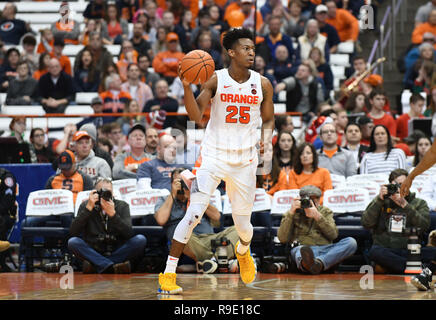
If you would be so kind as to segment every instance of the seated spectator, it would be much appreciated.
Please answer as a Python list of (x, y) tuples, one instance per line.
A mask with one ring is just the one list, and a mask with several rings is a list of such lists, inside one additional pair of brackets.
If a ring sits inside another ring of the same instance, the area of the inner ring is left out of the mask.
[(121, 44), (123, 40), (127, 39), (128, 35), (128, 21), (122, 18), (116, 4), (112, 3), (108, 3), (105, 13), (104, 17), (102, 20), (102, 27), (107, 28), (108, 32), (109, 38), (112, 44)]
[(429, 94), (432, 83), (432, 79), (434, 71), (436, 64), (430, 61), (422, 61), (422, 63), (419, 68), (418, 75), (414, 80), (414, 83), (411, 91), (414, 93), (418, 93), (423, 92), (427, 94)]
[(32, 77), (36, 80), (37, 80), (38, 82), (42, 75), (46, 74), (48, 71), (48, 66), (50, 62), (51, 57), (49, 53), (48, 52), (44, 52), (39, 56), (39, 60), (38, 69), (33, 73)]
[[(139, 9), (135, 14), (132, 20), (133, 24), (135, 24), (138, 22), (142, 24), (142, 36), (148, 43), (149, 41), (150, 47), (156, 40), (156, 29), (151, 23), (150, 17), (146, 10), (142, 9)], [(152, 55), (152, 52), (150, 51), (149, 55)]]
[(138, 58), (138, 64), (140, 71), (140, 77), (141, 81), (145, 83), (154, 91), (155, 89), (155, 85), (158, 80), (160, 80), (160, 76), (157, 73), (149, 71), (150, 66), (151, 68), (150, 58), (146, 55), (140, 55)]
[(141, 22), (137, 22), (133, 24), (133, 35), (130, 41), (133, 45), (134, 49), (138, 54), (138, 56), (141, 55), (148, 55), (148, 56), (152, 54), (152, 51), (150, 42), (145, 39), (144, 36), (144, 27), (142, 23)]
[(428, 18), (429, 15), (432, 10), (436, 10), (436, 2), (432, 1), (428, 1), (426, 4), (419, 6), (418, 10), (416, 11), (415, 18), (415, 26), (416, 28), (419, 24), (427, 22)]
[(394, 148), (389, 131), (384, 125), (375, 125), (373, 130), (372, 130), (370, 143), (368, 152), (362, 158), (360, 169), (360, 174), (385, 173), (400, 168), (405, 170), (406, 164), (406, 159), (403, 150)]
[[(26, 144), (30, 146), (28, 142), (24, 140), (24, 134), (26, 130), (26, 120), (25, 116), (16, 116), (18, 117), (13, 117), (9, 125), (10, 132), (10, 136), (16, 138), (18, 143), (21, 144)], [(37, 162), (37, 158), (35, 153), (33, 152), (32, 148), (29, 148), (30, 154), (30, 161), (31, 163), (35, 163)]]
[(130, 147), (130, 151), (123, 153), (117, 155), (114, 162), (113, 175), (115, 180), (121, 179), (136, 178), (136, 174), (139, 166), (141, 163), (151, 160), (145, 156), (144, 148), (146, 144), (145, 133), (145, 127), (141, 124), (135, 124), (129, 131), (127, 137), (127, 142)]
[(35, 52), (36, 44), (36, 39), (32, 34), (28, 34), (23, 37), (22, 42), (23, 50), (21, 54), (20, 60), (22, 60), (26, 61), (29, 67), (30, 71), (30, 75), (34, 73), (37, 70), (39, 62), (39, 54)]
[(315, 78), (312, 74), (310, 66), (306, 63), (301, 63), (298, 68), (297, 73), (293, 76), (286, 78), (276, 86), (275, 90), (276, 94), (282, 90), (286, 90), (286, 111), (290, 112), (294, 111), (303, 113), (303, 121), (308, 122), (315, 114), (316, 108), (320, 102), (324, 101), (324, 94), (322, 86)]
[[(406, 268), (408, 253), (408, 235), (403, 231), (413, 228), (419, 228), (419, 236), (429, 228), (430, 222), (429, 208), (424, 200), (416, 197), (415, 193), (411, 193), (405, 197), (401, 197), (399, 191), (392, 195), (388, 196), (388, 187), (385, 185), (380, 188), (379, 195), (369, 204), (363, 213), (361, 218), (361, 222), (364, 228), (371, 230), (373, 241), (372, 247), (369, 251), (369, 257), (376, 267), (376, 273), (388, 273), (403, 274)], [(436, 247), (421, 247), (421, 258), (423, 263), (434, 266), (432, 263), (436, 256)], [(402, 184), (408, 175), (407, 171), (403, 169), (390, 170), (389, 183)]]
[[(102, 127), (105, 123), (108, 123), (108, 118), (110, 117), (93, 116), (89, 116), (91, 117), (86, 117), (76, 125), (80, 128), (82, 125), (86, 124), (91, 123), (98, 129)], [(90, 105), (93, 110), (94, 110), (94, 114), (104, 113), (103, 112), (103, 100), (98, 96), (96, 96), (96, 97), (92, 99)]]
[(434, 84), (430, 89), (428, 101), (429, 100), (430, 100), (428, 104), (427, 103), (427, 107), (423, 114), (426, 117), (433, 117), (436, 111), (436, 87)]
[(340, 175), (347, 178), (357, 173), (357, 169), (356, 162), (351, 153), (346, 150), (341, 148), (337, 143), (338, 138), (336, 129), (334, 123), (326, 123), (321, 126), (320, 135), (323, 145), (318, 154), (319, 161), (318, 166), (321, 168), (325, 168), (332, 174)]
[(221, 55), (221, 52), (220, 52), (216, 50), (212, 47), (212, 38), (210, 32), (206, 31), (202, 31), (198, 36), (198, 39), (195, 40), (195, 48), (198, 49), (205, 51), (209, 53), (213, 59), (215, 64), (215, 70), (218, 70), (223, 68), (223, 63)]
[[(272, 16), (268, 23), (269, 29), (269, 33), (264, 38), (267, 45), (269, 49), (270, 53), (271, 60), (274, 60), (276, 57), (276, 48), (280, 45), (284, 45), (287, 49), (288, 53), (288, 57), (290, 58), (291, 63), (297, 66), (299, 62), (299, 60), (293, 47), (292, 39), (287, 35), (281, 32), (281, 18)], [(267, 60), (264, 56), (264, 58), (267, 63)]]
[(175, 126), (171, 131), (171, 135), (175, 138), (176, 142), (176, 163), (181, 164), (188, 165), (186, 166), (194, 167), (196, 161), (200, 156), (200, 145), (195, 143), (195, 141), (190, 139), (188, 142), (187, 131), (185, 127), (181, 126)]
[(337, 30), (334, 26), (326, 22), (328, 15), (327, 16), (328, 8), (324, 4), (320, 4), (316, 7), (314, 16), (318, 23), (320, 33), (327, 38), (327, 43), (330, 49), (330, 53), (336, 53), (337, 51), (338, 45), (341, 41)]
[(294, 167), (294, 161), (297, 151), (297, 144), (293, 135), (287, 131), (280, 131), (277, 137), (277, 142), (273, 147), (272, 154), (271, 173), (259, 177), (258, 182), (260, 187), (263, 187), (269, 195), (273, 196), (275, 192), (282, 190), (290, 189), (290, 175), (291, 171)]
[(29, 23), (27, 23), (20, 19), (16, 19), (17, 10), (17, 6), (11, 2), (7, 2), (4, 7), (1, 14), (0, 25), (0, 38), (4, 44), (9, 45), (18, 45), (23, 35), (27, 33), (32, 31)]
[(420, 69), (424, 62), (428, 62), (427, 64), (435, 63), (436, 59), (434, 54), (435, 50), (432, 44), (426, 42), (419, 45), (418, 49), (419, 51), (419, 55), (414, 63), (407, 67), (403, 80), (404, 86), (407, 89), (412, 90), (416, 79), (420, 74)]
[(80, 44), (78, 40), (80, 33), (80, 23), (75, 20), (71, 19), (70, 14), (70, 9), (67, 1), (63, 1), (60, 5), (60, 12), (59, 10), (61, 16), (59, 20), (51, 24), (51, 29), (55, 38), (58, 36), (64, 39), (65, 43), (70, 44), (75, 44), (73, 45)]
[(157, 156), (155, 159), (142, 163), (137, 170), (137, 180), (144, 178), (151, 178), (151, 187), (154, 189), (166, 189), (171, 191), (171, 173), (177, 168), (184, 166), (176, 163), (176, 142), (174, 138), (168, 134), (164, 134), (159, 138), (159, 142), (157, 148)]
[(140, 9), (140, 3), (142, 3), (142, 1), (138, 0), (132, 0), (134, 1), (128, 0), (117, 0), (116, 3), (118, 10), (119, 13), (120, 11), (121, 18), (127, 21), (127, 22), (131, 22), (135, 12)]
[[(277, 132), (286, 131), (290, 133), (292, 133), (294, 129), (294, 127), (293, 120), (291, 115), (278, 115), (276, 116), (275, 117), (275, 128)], [(274, 135), (273, 138), (272, 143), (275, 144), (277, 140), (277, 135)]]
[(123, 40), (121, 48), (121, 53), (119, 59), (116, 63), (121, 80), (124, 82), (127, 80), (127, 68), (130, 64), (135, 63), (136, 65), (137, 61), (138, 53), (134, 48), (132, 44), (129, 40)]
[(97, 92), (100, 84), (100, 76), (95, 67), (95, 62), (92, 55), (90, 50), (85, 49), (85, 50), (80, 51), (75, 61), (74, 70), (74, 80), (75, 88), (76, 92)]
[(104, 159), (112, 170), (114, 163), (110, 152), (106, 152), (104, 149), (100, 148), (97, 142), (98, 142), (98, 135), (96, 126), (92, 123), (89, 123), (79, 126), (79, 131), (84, 131), (88, 133), (88, 134), (91, 138), (92, 145), (92, 149), (94, 152), (96, 157), (98, 157)]
[(56, 58), (52, 58), (49, 63), (48, 69), (48, 73), (43, 75), (38, 82), (38, 92), (39, 100), (46, 113), (63, 113), (69, 104), (75, 97), (74, 85), (71, 77), (63, 71), (61, 70), (61, 66), (59, 62)]
[(110, 154), (112, 153), (113, 146), (109, 139), (102, 137), (103, 138), (99, 138), (97, 144), (99, 148)]
[(30, 105), (35, 104), (37, 99), (38, 87), (38, 82), (30, 76), (28, 63), (26, 61), (22, 61), (18, 63), (17, 68), (18, 77), (10, 82), (7, 93), (6, 100), (6, 105)]
[(87, 202), (83, 202), (80, 206), (78, 212), (71, 225), (70, 232), (71, 237), (68, 241), (68, 247), (74, 254), (78, 258), (83, 261), (83, 273), (131, 273), (131, 265), (130, 260), (143, 257), (146, 244), (146, 238), (142, 235), (133, 235), (129, 205), (125, 202), (114, 198), (107, 200), (99, 197), (98, 192), (104, 189), (110, 191), (113, 195), (113, 187), (110, 179), (100, 179), (95, 185), (94, 189), (91, 193)]
[[(332, 189), (332, 182), (330, 174), (327, 169), (318, 167), (318, 155), (313, 145), (309, 143), (305, 142), (298, 146), (294, 164), (294, 167), (291, 172), (289, 181), (290, 181), (289, 189), (300, 189), (307, 185), (313, 185), (319, 188), (323, 193), (327, 190)], [(321, 204), (323, 199), (321, 196)]]
[(152, 45), (152, 53), (151, 57), (155, 58), (158, 53), (162, 52), (167, 51), (167, 43), (166, 39), (167, 33), (166, 29), (164, 26), (160, 26), (157, 28), (156, 35), (156, 40)]
[[(255, 6), (254, 5), (253, 0), (241, 0), (241, 12), (245, 15), (245, 19), (242, 26), (244, 28), (251, 29), (249, 30), (254, 31), (255, 28), (257, 32), (261, 32), (260, 31), (264, 23), (262, 16), (259, 10), (255, 10)], [(255, 16), (256, 14), (256, 18), (255, 20)], [(256, 22), (256, 27), (255, 25)]]
[(134, 63), (130, 63), (127, 68), (127, 81), (121, 85), (121, 91), (129, 92), (132, 99), (137, 101), (139, 105), (139, 113), (143, 109), (147, 101), (153, 99), (153, 93), (151, 88), (146, 84), (140, 81), (140, 71), (138, 65)]
[(393, 117), (384, 111), (383, 108), (385, 104), (386, 99), (386, 95), (384, 91), (380, 89), (376, 89), (378, 90), (373, 90), (369, 96), (369, 101), (371, 106), (370, 111), (367, 116), (373, 120), (374, 125), (378, 125), (381, 124), (385, 126), (389, 131), (391, 137), (397, 142), (396, 136), (397, 130), (397, 125)]
[(101, 33), (97, 32), (91, 32), (89, 36), (89, 45), (87, 47), (91, 52), (95, 62), (96, 62), (96, 70), (101, 73), (108, 68), (109, 65), (113, 63), (112, 55), (103, 45)]
[(73, 139), (74, 145), (73, 149), (77, 160), (77, 168), (91, 177), (95, 184), (99, 177), (107, 178), (111, 178), (112, 176), (111, 168), (105, 160), (99, 157), (97, 157), (92, 149), (93, 143), (91, 136), (85, 131), (77, 131), (74, 135)]
[(423, 36), (423, 42), (418, 46), (416, 46), (409, 50), (407, 54), (404, 59), (406, 72), (411, 68), (412, 68), (415, 63), (420, 57), (425, 59), (434, 61), (436, 57), (435, 53), (436, 49), (433, 47), (435, 43), (435, 35), (427, 31)]
[(62, 51), (63, 51), (65, 44), (63, 39), (58, 36), (56, 36), (54, 42), (54, 46), (52, 51), (50, 54), (52, 58), (57, 58), (61, 66), (62, 71), (71, 76), (72, 76), (72, 69), (70, 60), (68, 56), (63, 55)]
[(327, 94), (331, 91), (333, 90), (333, 83), (334, 79), (332, 71), (330, 66), (326, 61), (322, 52), (318, 47), (314, 47), (310, 50), (309, 55), (309, 59), (313, 61), (317, 69), (319, 77), (323, 80)]
[[(214, 3), (210, 6), (208, 6), (209, 14), (211, 21), (211, 25), (221, 34), (228, 30), (229, 30), (230, 27), (227, 21), (222, 20), (222, 13), (220, 7), (216, 4)], [(191, 33), (191, 29), (187, 29), (186, 28), (187, 32)], [(191, 11), (185, 11), (185, 15), (190, 15), (187, 13)], [(186, 51), (183, 52), (187, 53)]]
[[(145, 116), (138, 115), (136, 116), (126, 116), (128, 115), (118, 118), (116, 122), (121, 126), (122, 132), (123, 134), (127, 136), (131, 128), (135, 123), (139, 123), (145, 127), (146, 128), (148, 127), (148, 123)], [(124, 113), (139, 113), (141, 112), (141, 108), (140, 108), (138, 103), (135, 99), (131, 99), (129, 103), (124, 110)]]
[(316, 7), (316, 3), (318, 3), (318, 1), (313, 1), (313, 2), (309, 0), (300, 0), (300, 2), (302, 5), (302, 14), (305, 18), (309, 19), (314, 11)]
[(363, 92), (356, 91), (358, 92), (353, 92), (348, 99), (347, 99), (344, 107), (348, 114), (352, 114), (367, 113), (370, 108), (370, 106), (369, 101), (366, 96)]
[(85, 23), (85, 27), (80, 34), (78, 39), (79, 43), (84, 45), (86, 46), (90, 44), (90, 34), (94, 32), (99, 32), (102, 36), (102, 43), (105, 45), (112, 44), (112, 42), (109, 37), (107, 29), (107, 25), (102, 26), (102, 20), (90, 19)]
[(429, 137), (425, 136), (421, 136), (416, 139), (413, 140), (417, 140), (416, 141), (414, 145), (413, 156), (407, 157), (407, 162), (411, 164), (410, 165), (407, 169), (409, 169), (413, 167), (416, 167), (420, 161), (421, 161), (425, 154), (430, 148), (432, 144), (432, 140)]
[(328, 0), (324, 2), (328, 9), (327, 14), (327, 18), (325, 22), (330, 24), (335, 27), (338, 33), (341, 42), (350, 41), (356, 42), (358, 40), (359, 32), (359, 23), (357, 19), (348, 11), (337, 7), (335, 0)]
[(31, 143), (30, 147), (35, 154), (37, 159), (37, 163), (52, 163), (56, 158), (56, 156), (48, 145), (48, 139), (42, 128), (32, 128), (29, 139)]
[[(198, 26), (193, 29), (191, 35), (191, 47), (194, 47), (194, 42), (198, 37), (199, 34), (205, 31), (209, 31), (212, 39), (212, 47), (220, 52), (221, 45), (220, 47), (220, 32), (212, 26), (212, 22), (208, 8), (204, 8), (198, 12)], [(182, 39), (179, 40), (182, 41)]]
[(72, 151), (66, 149), (57, 159), (57, 166), (60, 170), (60, 172), (51, 176), (46, 183), (45, 189), (65, 189), (71, 191), (73, 194), (73, 200), (75, 204), (76, 199), (79, 192), (88, 190), (92, 190), (93, 186), (93, 182), (90, 176), (81, 172), (77, 170), (76, 161), (75, 157)]
[(37, 54), (41, 54), (45, 52), (49, 53), (53, 50), (54, 44), (54, 39), (53, 32), (49, 29), (42, 29), (41, 31), (40, 29), (40, 34), (41, 38), (39, 43), (37, 47)]
[[(103, 113), (121, 113), (132, 98), (129, 92), (122, 90), (121, 85), (121, 80), (119, 75), (115, 74), (110, 74), (105, 80), (105, 85), (107, 90), (101, 93), (100, 97), (103, 101)], [(117, 117), (110, 117), (111, 121), (115, 121)]]
[[(213, 205), (209, 204), (199, 224), (193, 230), (192, 235), (183, 250), (183, 253), (195, 261), (201, 266), (204, 273), (214, 273), (218, 266), (215, 251), (211, 245), (211, 241), (226, 238), (230, 241), (231, 245), (227, 247), (227, 260), (235, 259), (234, 250), (230, 249), (235, 246), (239, 239), (235, 226), (231, 226), (218, 233), (214, 233), (214, 228), (220, 225), (221, 214)], [(180, 173), (185, 169), (177, 168), (171, 172), (171, 194), (167, 196), (158, 198), (155, 207), (155, 212), (154, 216), (158, 224), (163, 226), (168, 239), (172, 239), (178, 223), (184, 218), (188, 204), (190, 193), (189, 189), (183, 188)]]
[(409, 135), (408, 124), (409, 120), (413, 119), (424, 118), (422, 112), (425, 105), (425, 99), (419, 94), (415, 93), (409, 98), (410, 109), (408, 113), (404, 113), (396, 119), (397, 129), (396, 136), (402, 140)]
[[(320, 201), (322, 193), (319, 188), (312, 185), (307, 185), (300, 189), (300, 197), (293, 200), (291, 208), (283, 215), (277, 235), (281, 244), (290, 244), (294, 241), (298, 241), (299, 245), (290, 250), (290, 256), (297, 269), (304, 273), (319, 274), (330, 269), (355, 253), (357, 249), (357, 243), (355, 239), (351, 237), (344, 238), (337, 242), (332, 243), (338, 236), (338, 230), (335, 223), (334, 214), (330, 209), (321, 205)], [(301, 198), (310, 198), (311, 208), (301, 209)]]
[(15, 78), (16, 78), (17, 74), (17, 68), (20, 58), (20, 53), (16, 48), (12, 47), (13, 48), (8, 49), (6, 53), (5, 59), (0, 67), (0, 84), (1, 86), (0, 91), (5, 92), (9, 89), (10, 81)]
[(106, 1), (102, 0), (91, 0), (86, 7), (84, 13), (83, 11), (83, 15), (86, 20), (93, 19), (103, 19), (107, 8), (106, 7)]
[(357, 173), (359, 173), (360, 165), (362, 159), (364, 155), (369, 149), (369, 147), (361, 144), (362, 134), (361, 130), (358, 124), (354, 123), (348, 123), (345, 129), (345, 136), (346, 144), (343, 148), (349, 151), (353, 156), (354, 160), (356, 163)]
[(154, 57), (152, 65), (153, 69), (159, 74), (166, 79), (169, 84), (173, 83), (174, 78), (178, 76), (178, 70), (179, 64), (182, 59), (185, 55), (184, 53), (177, 50), (177, 47), (179, 39), (176, 33), (169, 33), (166, 37), (167, 45), (168, 50), (159, 53)]
[(294, 75), (296, 70), (296, 69), (293, 65), (287, 49), (285, 45), (280, 45), (276, 47), (275, 53), (275, 57), (271, 63), (267, 67), (267, 73), (273, 75), (277, 82), (281, 82), (284, 79)]
[[(436, 36), (436, 9), (434, 9), (429, 13), (428, 20), (424, 23), (422, 23), (415, 27), (415, 28), (412, 33), (411, 42), (414, 44), (421, 44), (423, 41), (423, 37), (426, 32), (429, 32)], [(434, 44), (435, 50), (436, 48), (436, 44)]]
[(121, 126), (116, 122), (111, 122), (113, 123), (109, 123), (108, 137), (113, 146), (112, 155), (114, 159), (118, 154), (129, 151), (129, 146), (127, 143), (127, 137), (122, 133)]
[(152, 1), (147, 1), (145, 4), (144, 8), (148, 15), (149, 15), (150, 21), (150, 25), (155, 28), (157, 29), (158, 26), (162, 25), (161, 13), (158, 12), (158, 10), (156, 2)]
[[(168, 84), (166, 80), (160, 80), (156, 83), (155, 90), (155, 98), (146, 102), (145, 106), (142, 112), (151, 112), (161, 110), (168, 112), (177, 112), (179, 107), (177, 100), (168, 96)], [(173, 127), (177, 121), (177, 117), (171, 116), (166, 116), (165, 122), (163, 124), (163, 129), (169, 127)]]
[(340, 109), (336, 112), (337, 116), (337, 121), (335, 122), (337, 134), (338, 136), (338, 145), (343, 146), (345, 142), (343, 138), (345, 131), (345, 129), (349, 121), (348, 118), (347, 113), (344, 109)]
[(154, 128), (150, 127), (146, 129), (146, 145), (145, 149), (146, 157), (151, 159), (155, 159), (157, 156), (157, 148), (159, 140), (158, 131)]
[(328, 46), (327, 39), (324, 35), (320, 34), (318, 23), (316, 19), (310, 19), (306, 24), (305, 30), (303, 35), (297, 38), (298, 46), (297, 51), (299, 51), (299, 55), (302, 60), (305, 60), (309, 58), (309, 54), (311, 49), (315, 47), (320, 49), (323, 54), (326, 61), (329, 62), (329, 55), (330, 55)]
[(365, 116), (361, 116), (356, 119), (356, 122), (359, 126), (361, 130), (362, 134), (361, 144), (369, 147), (372, 131), (374, 127), (374, 123), (372, 119), (364, 115)]

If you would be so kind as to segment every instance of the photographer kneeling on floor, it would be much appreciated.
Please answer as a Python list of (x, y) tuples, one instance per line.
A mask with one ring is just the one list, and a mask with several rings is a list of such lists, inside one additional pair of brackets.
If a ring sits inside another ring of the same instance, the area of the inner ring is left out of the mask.
[(146, 238), (142, 235), (133, 236), (133, 231), (132, 227), (129, 207), (127, 203), (113, 198), (113, 188), (111, 179), (107, 178), (98, 178), (93, 191), (89, 194), (89, 199), (80, 205), (77, 216), (73, 221), (70, 228), (70, 235), (73, 237), (68, 240), (68, 247), (79, 259), (83, 260), (83, 273), (130, 273), (131, 269), (130, 260), (141, 257), (144, 253), (146, 244)]
[(317, 187), (312, 185), (308, 185), (300, 188), (300, 198), (294, 199), (290, 210), (285, 213), (281, 221), (277, 236), (281, 243), (286, 244), (292, 243), (290, 253), (291, 259), (299, 270), (305, 273), (318, 274), (329, 269), (354, 254), (357, 249), (357, 243), (355, 239), (351, 237), (342, 238), (337, 244), (332, 241), (338, 237), (338, 231), (333, 216), (333, 211), (319, 204), (322, 194), (321, 190)]

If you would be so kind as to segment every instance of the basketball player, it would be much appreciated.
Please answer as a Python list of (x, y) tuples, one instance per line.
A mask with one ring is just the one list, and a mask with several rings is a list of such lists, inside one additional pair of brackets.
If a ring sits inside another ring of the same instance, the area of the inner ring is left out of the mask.
[(223, 38), (223, 45), (230, 57), (230, 68), (215, 71), (209, 80), (205, 82), (199, 96), (195, 99), (188, 81), (181, 77), (184, 89), (185, 106), (191, 120), (199, 123), (205, 110), (211, 101), (210, 119), (205, 130), (200, 156), (196, 164), (196, 176), (192, 183), (190, 191), (190, 204), (184, 217), (179, 223), (174, 233), (165, 271), (159, 275), (159, 293), (170, 294), (181, 294), (182, 288), (176, 284), (176, 269), (179, 258), (195, 227), (201, 220), (211, 197), (221, 180), (226, 181), (226, 189), (231, 203), (233, 220), (240, 239), (234, 250), (239, 263), (241, 280), (247, 284), (255, 280), (256, 268), (249, 248), (253, 233), (253, 228), (250, 221), (256, 186), (256, 170), (258, 163), (256, 146), (258, 142), (257, 129), (262, 119), (260, 150), (262, 154), (265, 147), (263, 142), (271, 144), (274, 125), (273, 89), (269, 80), (249, 68), (254, 65), (255, 47), (251, 31), (241, 28), (235, 28), (228, 31)]

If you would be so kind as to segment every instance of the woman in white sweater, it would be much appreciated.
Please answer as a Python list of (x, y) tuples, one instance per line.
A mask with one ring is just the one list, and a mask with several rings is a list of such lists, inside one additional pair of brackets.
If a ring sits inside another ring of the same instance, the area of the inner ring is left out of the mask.
[(404, 152), (400, 149), (394, 148), (392, 142), (389, 132), (384, 125), (376, 125), (372, 131), (370, 141), (370, 147), (367, 153), (363, 156), (360, 167), (360, 174), (384, 173), (389, 174), (392, 170), (400, 168), (405, 169), (406, 167), (406, 158)]

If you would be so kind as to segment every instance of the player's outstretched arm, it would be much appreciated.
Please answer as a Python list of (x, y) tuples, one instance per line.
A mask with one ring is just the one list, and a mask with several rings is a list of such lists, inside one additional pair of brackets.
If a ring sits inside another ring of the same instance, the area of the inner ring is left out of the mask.
[(204, 111), (205, 111), (209, 104), (211, 99), (214, 95), (216, 91), (217, 83), (217, 77), (215, 72), (210, 79), (203, 84), (201, 91), (196, 100), (190, 86), (190, 83), (181, 77), (180, 70), (179, 66), (179, 76), (182, 82), (184, 90), (184, 97), (185, 107), (190, 119), (191, 120), (200, 123), (202, 119)]
[(413, 181), (415, 177), (419, 175), (431, 167), (436, 163), (436, 143), (433, 143), (430, 149), (430, 150), (427, 151), (425, 155), (416, 167), (408, 176), (401, 186), (400, 193), (402, 197), (406, 196), (409, 192), (409, 190)]
[(270, 81), (266, 78), (262, 76), (261, 81), (263, 96), (263, 100), (261, 104), (262, 129), (261, 134), (261, 143), (260, 141), (261, 149), (261, 153), (263, 153), (264, 143), (268, 143), (268, 144), (272, 143), (272, 135), (274, 128), (274, 112), (273, 95), (274, 91)]

